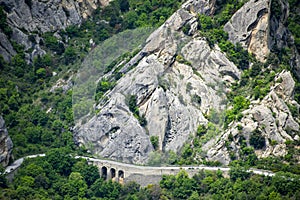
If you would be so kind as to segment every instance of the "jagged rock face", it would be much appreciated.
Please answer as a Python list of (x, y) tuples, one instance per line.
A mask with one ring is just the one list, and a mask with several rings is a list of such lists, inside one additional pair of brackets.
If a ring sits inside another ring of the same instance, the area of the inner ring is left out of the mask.
[(230, 20), (225, 24), (224, 29), (229, 35), (229, 40), (234, 43), (239, 43), (250, 52), (254, 54), (260, 61), (264, 61), (269, 53), (270, 49), (268, 42), (269, 32), (269, 13), (270, 15), (269, 6), (269, 1), (261, 0), (251, 0), (248, 2), (234, 14)]
[[(175, 13), (158, 29), (148, 38), (147, 43), (139, 55), (144, 55), (135, 68), (124, 75), (108, 95), (108, 103), (102, 107), (99, 113), (76, 131), (75, 139), (80, 143), (85, 145), (91, 152), (101, 156), (133, 163), (146, 163), (150, 152), (154, 150), (150, 140), (151, 136), (159, 136), (159, 149), (165, 151), (171, 150), (178, 152), (183, 145), (188, 139), (189, 135), (194, 134), (199, 124), (208, 123), (203, 115), (213, 108), (217, 110), (224, 109), (223, 101), (226, 97), (220, 90), (224, 89), (240, 77), (240, 73), (236, 66), (227, 59), (217, 46), (213, 49), (210, 48), (205, 39), (198, 36), (187, 36), (180, 30), (187, 22), (191, 27), (190, 33), (194, 34), (197, 26), (196, 13), (203, 13), (207, 14), (211, 12), (211, 5), (206, 1), (191, 0), (186, 3)], [(142, 127), (129, 109), (125, 99), (130, 95), (136, 95), (141, 117), (145, 116), (147, 123), (146, 127)], [(218, 83), (225, 83), (224, 85)]]
[(0, 32), (0, 55), (2, 55), (4, 59), (4, 60), (9, 61), (11, 57), (11, 56), (16, 54), (16, 52), (13, 48), (13, 47), (7, 37), (2, 31), (1, 29)]
[(5, 126), (5, 122), (1, 115), (0, 117), (0, 162), (4, 167), (8, 165), (10, 159), (13, 146), (13, 145), (12, 141), (8, 135), (8, 134), (7, 130)]
[[(227, 165), (231, 161), (230, 154), (234, 153), (235, 158), (240, 158), (239, 152), (241, 148), (240, 139), (245, 138), (247, 142), (247, 146), (250, 146), (249, 141), (254, 131), (258, 130), (265, 141), (265, 147), (255, 150), (256, 155), (260, 158), (271, 156), (283, 156), (287, 154), (287, 150), (285, 142), (288, 140), (299, 140), (299, 119), (295, 119), (292, 115), (287, 105), (288, 104), (292, 105), (299, 109), (299, 104), (293, 100), (293, 95), (295, 83), (290, 72), (284, 71), (278, 74), (274, 81), (274, 86), (271, 87), (270, 92), (262, 101), (251, 101), (250, 108), (242, 113), (244, 117), (238, 122), (233, 122), (229, 127), (219, 138), (215, 138), (202, 148), (207, 152), (208, 160), (219, 161)], [(270, 2), (266, 1), (262, 1), (252, 0), (247, 3), (239, 10), (235, 13), (229, 22), (225, 25), (224, 30), (229, 33), (229, 40), (235, 43), (239, 43), (251, 53), (252, 53), (262, 62), (266, 60), (268, 54), (273, 47), (282, 48), (286, 45), (288, 35), (286, 27), (284, 25), (287, 19), (288, 12), (287, 5), (284, 1), (280, 1), (282, 15), (279, 19), (270, 13)], [(229, 136), (234, 139), (229, 140)]]
[(288, 1), (284, 0), (278, 0), (279, 5), (280, 9), (280, 16), (276, 16), (276, 14), (274, 14), (270, 15), (270, 23), (269, 21), (270, 27), (269, 32), (270, 36), (268, 41), (271, 48), (275, 47), (276, 48), (281, 49), (285, 47), (290, 39), (291, 36), (286, 26), (288, 18), (289, 12), (289, 8)]
[[(62, 0), (32, 0), (28, 1), (22, 0), (0, 0), (0, 5), (2, 5), (7, 13), (7, 20), (13, 31), (12, 39), (18, 43), (24, 45), (26, 50), (30, 48), (34, 49), (33, 55), (45, 53), (41, 50), (39, 46), (40, 39), (36, 33), (54, 32), (58, 30), (65, 29), (67, 26), (79, 24), (86, 18), (92, 14), (92, 12), (100, 6), (106, 6), (109, 2), (109, 0), (81, 0), (77, 1), (73, 0), (68, 1)], [(0, 34), (0, 54), (3, 55), (5, 60), (9, 60), (12, 55), (15, 55), (15, 52), (12, 48), (6, 37)], [(31, 34), (35, 36), (33, 40), (28, 37)]]
[(229, 40), (234, 43), (240, 43), (246, 49), (251, 53), (253, 53), (259, 61), (264, 62), (273, 48), (281, 49), (286, 46), (289, 39), (290, 35), (285, 25), (288, 17), (288, 4), (286, 0), (279, 1), (281, 13), (280, 18), (276, 17), (274, 13), (271, 13), (271, 1), (259, 0), (250, 0), (232, 16), (232, 18), (225, 24), (224, 29), (229, 35)]
[[(299, 140), (299, 119), (295, 119), (292, 115), (287, 105), (287, 104), (291, 104), (295, 106), (299, 109), (299, 104), (293, 100), (293, 95), (295, 83), (290, 72), (282, 71), (275, 79), (275, 84), (271, 89), (270, 93), (266, 97), (260, 101), (252, 102), (249, 109), (245, 110), (243, 113), (243, 117), (240, 122), (235, 122), (231, 124), (229, 129), (219, 138), (219, 142), (213, 145), (208, 151), (207, 155), (210, 160), (217, 160), (225, 164), (230, 163), (229, 150), (234, 152), (236, 157), (239, 158), (240, 145), (239, 140), (242, 135), (246, 140), (249, 146), (249, 139), (255, 130), (259, 130), (263, 138), (265, 138), (265, 146), (261, 149), (255, 150), (256, 155), (260, 158), (271, 156), (283, 156), (287, 154), (287, 151), (285, 141), (290, 140)], [(230, 134), (233, 136), (234, 140), (230, 142), (230, 147), (226, 147), (225, 144)], [(238, 125), (243, 128), (238, 131)]]

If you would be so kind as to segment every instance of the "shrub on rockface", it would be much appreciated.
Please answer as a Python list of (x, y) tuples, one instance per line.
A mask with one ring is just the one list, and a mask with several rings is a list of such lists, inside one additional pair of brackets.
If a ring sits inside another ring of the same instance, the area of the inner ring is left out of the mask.
[(255, 129), (252, 133), (250, 137), (249, 143), (256, 149), (261, 149), (265, 147), (266, 143), (264, 136), (263, 136), (261, 131), (257, 129)]

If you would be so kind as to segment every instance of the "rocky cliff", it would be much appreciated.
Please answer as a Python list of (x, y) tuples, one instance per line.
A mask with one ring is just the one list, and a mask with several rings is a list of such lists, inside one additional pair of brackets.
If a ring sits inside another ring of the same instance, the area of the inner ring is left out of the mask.
[(243, 7), (236, 12), (228, 23), (224, 26), (224, 30), (229, 33), (229, 40), (234, 43), (241, 43), (244, 48), (248, 49), (251, 53), (255, 54), (258, 59), (264, 61), (269, 54), (270, 48), (268, 39), (269, 35), (269, 22), (270, 14), (269, 1), (259, 1), (251, 0), (246, 3)]
[[(207, 1), (199, 1), (189, 0), (159, 28), (150, 35), (145, 46), (139, 54), (143, 56), (134, 69), (125, 74), (117, 83), (113, 90), (106, 94), (109, 100), (104, 106), (100, 108), (100, 112), (76, 132), (76, 140), (90, 148), (91, 152), (104, 157), (135, 163), (146, 163), (149, 157), (149, 153), (154, 150), (150, 140), (150, 136), (157, 136), (159, 140), (159, 149), (165, 151), (173, 151), (178, 152), (190, 136), (194, 134), (199, 124), (206, 124), (208, 120), (204, 117), (211, 109), (222, 110), (225, 106), (225, 92), (233, 82), (239, 79), (240, 73), (236, 66), (228, 60), (218, 47), (211, 48), (205, 39), (197, 34), (197, 13), (211, 14), (213, 6)], [(126, 100), (130, 95), (135, 95), (140, 113), (147, 120), (147, 125), (143, 127), (130, 110)], [(188, 24), (190, 28), (188, 36), (183, 33), (182, 28)]]
[[(199, 124), (207, 125), (208, 121), (207, 116), (214, 112), (221, 113), (226, 109), (227, 101), (227, 94), (231, 89), (231, 85), (240, 79), (242, 71), (230, 61), (217, 45), (211, 46), (203, 36), (199, 36), (197, 14), (213, 15), (215, 8), (215, 2), (202, 0), (189, 0), (160, 27), (150, 35), (144, 48), (138, 53), (139, 59), (130, 61), (135, 67), (119, 79), (113, 89), (105, 94), (107, 103), (98, 105), (99, 113), (75, 131), (75, 138), (81, 145), (85, 145), (92, 153), (108, 158), (119, 160), (126, 162), (143, 164), (147, 162), (150, 154), (154, 149), (150, 141), (151, 135), (159, 138), (158, 150), (165, 152), (170, 151), (179, 152), (184, 144), (194, 135)], [(277, 156), (283, 156), (287, 154), (286, 141), (299, 140), (299, 120), (293, 116), (287, 105), (291, 105), (299, 111), (299, 104), (293, 100), (294, 88), (295, 83), (289, 71), (282, 71), (277, 74), (271, 85), (270, 92), (260, 100), (255, 100), (248, 97), (251, 103), (249, 109), (243, 111), (241, 120), (232, 122), (229, 127), (203, 145), (202, 150), (205, 155), (202, 159), (228, 164), (231, 160), (240, 157), (241, 140), (246, 141), (246, 146), (254, 145), (250, 141), (251, 135), (258, 134), (264, 144), (254, 148), (258, 157)], [(229, 40), (235, 43), (239, 43), (259, 60), (264, 63), (268, 55), (275, 45), (280, 49), (286, 45), (287, 29), (282, 26), (286, 18), (274, 18), (271, 13), (270, 2), (262, 0), (251, 0), (235, 13), (229, 22), (224, 26), (224, 30), (228, 32)], [(141, 124), (128, 104), (128, 97), (135, 97), (140, 117), (145, 118), (147, 123)], [(282, 10), (286, 12), (286, 5), (282, 3)], [(274, 37), (278, 38), (274, 44)]]
[(8, 134), (7, 130), (5, 126), (5, 122), (1, 115), (0, 118), (0, 162), (4, 167), (8, 165), (11, 157), (11, 153), (12, 151), (13, 145), (12, 141), (8, 135)]
[(244, 48), (248, 49), (249, 52), (254, 54), (258, 60), (264, 62), (269, 54), (271, 49), (275, 47), (280, 49), (287, 45), (288, 37), (289, 36), (288, 31), (285, 25), (287, 21), (288, 11), (288, 5), (284, 1), (280, 1), (280, 5), (275, 6), (280, 6), (279, 10), (281, 11), (280, 17), (276, 17), (271, 11), (272, 7), (272, 1), (262, 1), (250, 0), (240, 9), (234, 14), (229, 22), (224, 26), (224, 30), (229, 33), (229, 40), (234, 43), (241, 43)]
[[(1, 0), (0, 4), (4, 9), (7, 15), (7, 20), (8, 24), (12, 29), (12, 34), (10, 39), (17, 43), (25, 46), (25, 50), (32, 49), (31, 57), (37, 54), (42, 54), (45, 52), (40, 49), (40, 34), (47, 32), (55, 32), (58, 30), (65, 29), (67, 26), (80, 24), (83, 20), (90, 16), (94, 10), (101, 6), (106, 6), (109, 2), (109, 0), (80, 0), (78, 1), (70, 0)], [(11, 56), (16, 54), (16, 53), (6, 35), (0, 32), (0, 54), (3, 56), (5, 60), (9, 60)]]
[[(241, 150), (243, 145), (241, 141), (246, 141), (248, 147), (252, 145), (251, 140), (257, 132), (262, 142), (261, 145), (255, 147), (255, 154), (260, 158), (264, 158), (270, 156), (284, 156), (288, 153), (286, 141), (299, 141), (299, 118), (291, 113), (289, 108), (292, 107), (299, 112), (299, 104), (294, 100), (295, 86), (295, 81), (289, 71), (282, 71), (276, 75), (275, 79), (271, 81), (270, 92), (261, 100), (251, 100), (250, 108), (242, 112), (244, 117), (238, 122), (233, 122), (227, 130), (218, 138), (214, 139), (216, 145), (205, 148), (209, 160), (219, 161), (223, 163), (227, 164), (233, 159), (240, 158)], [(277, 17), (275, 12), (271, 12), (274, 1), (249, 1), (240, 9), (236, 12), (223, 29), (229, 33), (229, 39), (234, 43), (241, 43), (244, 48), (255, 55), (258, 60), (265, 62), (270, 52), (275, 49), (281, 49), (287, 46), (292, 37), (285, 25), (288, 17), (288, 4), (284, 1), (280, 1), (277, 9), (283, 14)], [(299, 54), (295, 52), (291, 56), (291, 60)], [(296, 62), (296, 65), (300, 64)]]
[(229, 164), (232, 158), (240, 158), (241, 149), (243, 148), (242, 140), (246, 141), (246, 146), (251, 146), (251, 138), (258, 137), (261, 141), (260, 145), (254, 145), (256, 154), (259, 158), (263, 158), (271, 156), (278, 156), (278, 157), (287, 155), (288, 151), (287, 150), (286, 141), (299, 141), (299, 118), (295, 118), (289, 109), (288, 105), (291, 105), (295, 107), (299, 110), (299, 105), (293, 98), (294, 89), (295, 83), (290, 72), (283, 71), (275, 77), (274, 84), (271, 88), (271, 90), (262, 100), (252, 101), (249, 109), (243, 111), (243, 118), (238, 122), (233, 122), (227, 130), (218, 138), (214, 138), (215, 144), (206, 149), (209, 160), (220, 161), (225, 164)]
[(276, 0), (262, 1), (250, 0), (240, 9), (235, 13), (229, 21), (225, 24), (224, 29), (229, 35), (229, 40), (235, 44), (239, 43), (260, 61), (265, 62), (268, 56), (272, 51), (276, 53), (281, 49), (290, 46), (293, 52), (290, 58), (291, 62), (291, 66), (300, 78), (300, 69), (299, 54), (295, 47), (291, 47), (294, 39), (287, 27), (287, 25), (289, 14), (289, 3), (285, 0)]

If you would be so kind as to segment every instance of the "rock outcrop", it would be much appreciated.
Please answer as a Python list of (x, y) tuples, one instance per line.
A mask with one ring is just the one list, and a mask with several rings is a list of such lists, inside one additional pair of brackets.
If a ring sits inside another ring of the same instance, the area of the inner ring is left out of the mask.
[(242, 44), (243, 47), (247, 49), (256, 56), (259, 60), (264, 61), (269, 53), (270, 49), (268, 42), (269, 32), (269, 12), (270, 14), (269, 7), (269, 2), (264, 0), (251, 0), (248, 2), (233, 15), (229, 22), (225, 24), (224, 29), (229, 35), (229, 40), (235, 44), (238, 43)]
[[(109, 0), (78, 0), (80, 1), (71, 0), (67, 1), (63, 0), (28, 0), (30, 1), (22, 0), (0, 0), (0, 5), (3, 7), (7, 14), (7, 21), (13, 32), (11, 37), (16, 43), (24, 45), (26, 50), (33, 48), (33, 55), (45, 53), (39, 47), (40, 39), (39, 34), (47, 32), (55, 32), (66, 28), (71, 25), (76, 25), (81, 23), (83, 19), (84, 19), (91, 15), (94, 10), (101, 6), (106, 6), (109, 2)], [(14, 50), (12, 49), (9, 41), (0, 32), (0, 53), (4, 58), (5, 60), (9, 60), (11, 56), (15, 54)]]
[[(147, 162), (150, 153), (154, 150), (150, 140), (150, 136), (159, 136), (159, 149), (163, 151), (173, 151), (178, 152), (191, 135), (195, 134), (198, 124), (207, 124), (207, 119), (203, 116), (212, 109), (223, 110), (226, 97), (225, 92), (232, 82), (239, 79), (240, 73), (236, 66), (226, 58), (216, 45), (212, 50), (205, 39), (196, 34), (197, 20), (197, 13), (208, 14), (212, 12), (212, 7), (209, 1), (189, 0), (147, 39), (146, 45), (138, 55), (144, 55), (135, 63), (136, 67), (125, 74), (117, 83), (113, 90), (106, 94), (108, 100), (106, 104), (99, 106), (100, 112), (76, 131), (75, 140), (84, 145), (93, 153), (101, 156), (126, 162), (143, 164)], [(140, 116), (146, 117), (147, 126), (142, 126), (139, 121), (129, 109), (128, 102), (130, 95), (136, 96)], [(190, 24), (189, 37), (182, 32), (182, 26)]]
[[(299, 110), (299, 104), (293, 100), (293, 96), (295, 83), (289, 71), (283, 71), (275, 77), (275, 84), (271, 89), (271, 91), (260, 101), (252, 101), (249, 109), (243, 111), (243, 117), (239, 122), (235, 122), (231, 124), (229, 129), (218, 139), (219, 141), (213, 147), (209, 149), (207, 154), (209, 160), (219, 161), (225, 164), (230, 163), (230, 152), (233, 153), (236, 158), (240, 158), (241, 138), (247, 139), (247, 146), (250, 146), (249, 141), (255, 131), (259, 132), (260, 136), (265, 141), (265, 145), (255, 150), (256, 155), (260, 158), (271, 156), (284, 156), (287, 154), (287, 150), (285, 142), (288, 140), (299, 140), (300, 138), (299, 119), (293, 117), (293, 116), (289, 109), (288, 104), (292, 105)], [(229, 134), (232, 138), (230, 144), (226, 146), (226, 141), (229, 141)]]
[(12, 56), (16, 54), (16, 52), (13, 47), (6, 35), (1, 31), (3, 30), (0, 30), (0, 55), (2, 55), (4, 59), (4, 60), (9, 61), (11, 57)]
[(272, 7), (271, 1), (259, 0), (250, 0), (232, 16), (232, 18), (225, 24), (224, 29), (229, 35), (229, 40), (234, 43), (240, 43), (243, 47), (256, 56), (256, 58), (262, 62), (264, 62), (268, 56), (270, 52), (274, 47), (280, 49), (286, 46), (289, 36), (288, 32), (285, 26), (287, 19), (288, 13), (287, 4), (283, 2), (279, 1), (281, 8), (275, 8), (281, 10), (280, 18), (276, 17), (274, 13), (271, 12)]
[(0, 118), (0, 162), (5, 168), (9, 163), (9, 161), (11, 157), (12, 147), (13, 149), (13, 144), (11, 139), (8, 134), (7, 130), (5, 126), (5, 122), (1, 115)]

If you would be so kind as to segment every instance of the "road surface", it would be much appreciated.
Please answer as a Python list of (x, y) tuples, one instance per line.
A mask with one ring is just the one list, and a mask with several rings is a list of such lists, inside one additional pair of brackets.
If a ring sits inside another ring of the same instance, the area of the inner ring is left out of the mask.
[(11, 165), (7, 166), (4, 172), (4, 174), (9, 174), (9, 173), (14, 171), (21, 166), (22, 162), (23, 164), (24, 159), (28, 158), (32, 158), (41, 157), (45, 156), (45, 154), (38, 154), (34, 155), (31, 155), (20, 158), (14, 161)]
[[(228, 167), (215, 167), (202, 165), (198, 166), (164, 166), (160, 167), (148, 166), (143, 166), (124, 163), (108, 160), (98, 159), (89, 157), (81, 156), (75, 156), (76, 159), (81, 158), (94, 162), (100, 162), (115, 165), (117, 166), (135, 168), (141, 170), (163, 170), (167, 169), (172, 170), (177, 170), (182, 169), (187, 170), (191, 169), (196, 170), (206, 170), (215, 171), (219, 170), (223, 172), (229, 172), (230, 168)], [(8, 174), (14, 171), (21, 166), (24, 161), (24, 159), (40, 157), (44, 157), (46, 155), (44, 154), (34, 154), (36, 155), (32, 155), (26, 156), (15, 161), (10, 165), (6, 167), (4, 174)], [(249, 169), (248, 172), (253, 172), (251, 173), (262, 175), (269, 176), (273, 176), (276, 174), (270, 171), (258, 169)]]

